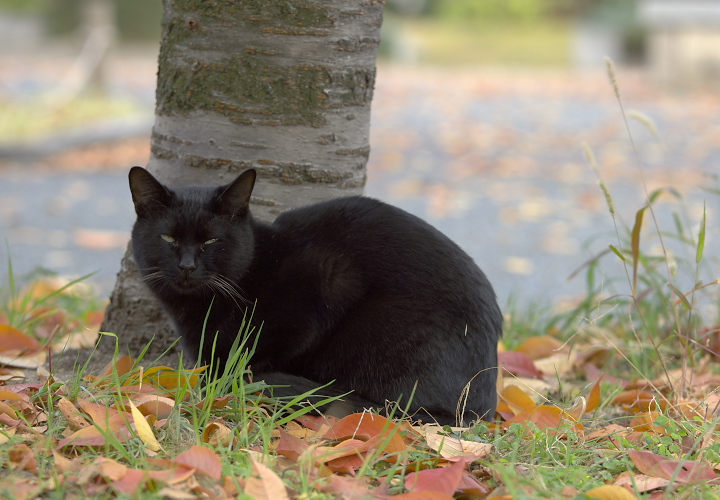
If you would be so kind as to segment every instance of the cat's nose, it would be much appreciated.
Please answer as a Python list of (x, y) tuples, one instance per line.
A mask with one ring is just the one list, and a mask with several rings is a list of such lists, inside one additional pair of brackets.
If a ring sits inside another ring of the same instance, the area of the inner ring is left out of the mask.
[(189, 255), (184, 255), (178, 265), (178, 267), (183, 273), (186, 277), (190, 275), (197, 268), (195, 260), (193, 256)]

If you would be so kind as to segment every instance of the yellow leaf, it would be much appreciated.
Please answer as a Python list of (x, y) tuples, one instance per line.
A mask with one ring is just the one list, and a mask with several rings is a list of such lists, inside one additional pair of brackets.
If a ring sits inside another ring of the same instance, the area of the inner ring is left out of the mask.
[(626, 489), (622, 487), (613, 485), (604, 485), (593, 489), (583, 493), (589, 498), (603, 500), (637, 500), (636, 496)]
[(161, 450), (161, 447), (154, 435), (152, 429), (143, 415), (133, 403), (132, 401), (128, 401), (131, 411), (137, 434), (146, 445), (149, 450), (153, 451), (157, 451)]

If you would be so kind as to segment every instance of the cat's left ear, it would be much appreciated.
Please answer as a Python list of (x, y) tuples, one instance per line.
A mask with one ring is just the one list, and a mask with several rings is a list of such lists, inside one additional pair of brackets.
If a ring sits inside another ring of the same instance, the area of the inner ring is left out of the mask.
[(248, 212), (250, 199), (257, 175), (255, 169), (250, 169), (244, 172), (224, 189), (217, 199), (218, 212), (231, 216), (236, 215), (244, 216)]
[(169, 204), (170, 194), (168, 189), (164, 186), (146, 170), (141, 167), (136, 166), (131, 168), (129, 175), (129, 183), (133, 201), (137, 214), (141, 215), (158, 208), (165, 207)]

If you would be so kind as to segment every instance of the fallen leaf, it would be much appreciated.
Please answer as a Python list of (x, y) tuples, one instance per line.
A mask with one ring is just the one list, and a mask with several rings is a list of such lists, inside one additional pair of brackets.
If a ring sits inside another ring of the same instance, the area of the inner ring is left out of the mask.
[(390, 462), (396, 460), (398, 453), (408, 449), (401, 436), (399, 427), (393, 422), (382, 416), (369, 413), (357, 413), (346, 416), (338, 421), (324, 434), (323, 438), (337, 440), (351, 438), (367, 441), (372, 441), (373, 446), (379, 446), (382, 451), (390, 455), (386, 457)]
[(466, 464), (465, 460), (461, 460), (448, 467), (424, 470), (407, 474), (404, 485), (407, 490), (412, 491), (433, 491), (443, 493), (450, 496), (454, 495), (460, 483)]
[(585, 496), (592, 499), (609, 500), (637, 500), (636, 496), (626, 489), (622, 487), (614, 485), (604, 485), (584, 492)]
[(543, 374), (537, 368), (534, 363), (526, 354), (514, 351), (498, 352), (498, 361), (503, 369), (517, 376), (524, 376), (537, 378), (541, 378)]
[(276, 453), (296, 462), (299, 458), (309, 447), (307, 443), (291, 434), (283, 430), (280, 430), (280, 439), (274, 442), (273, 445)]
[(442, 428), (437, 427), (426, 431), (425, 438), (428, 446), (432, 449), (439, 452), (440, 456), (444, 458), (461, 457), (470, 457), (477, 459), (486, 457), (492, 451), (492, 444), (464, 440), (454, 437), (441, 435)]
[(536, 407), (538, 405), (525, 392), (516, 385), (510, 384), (505, 387), (500, 395), (501, 400), (507, 404), (512, 413), (516, 415), (522, 411)]
[(233, 434), (233, 430), (219, 421), (215, 421), (207, 424), (202, 434), (202, 441), (215, 447), (219, 446), (226, 447), (231, 446), (236, 441)]
[(697, 461), (687, 460), (669, 459), (648, 451), (640, 450), (629, 450), (628, 455), (631, 459), (636, 467), (644, 474), (649, 476), (658, 477), (683, 483), (694, 484), (704, 482), (718, 483), (718, 476), (710, 466)]
[(562, 349), (564, 344), (556, 338), (548, 335), (544, 335), (542, 336), (532, 336), (528, 338), (519, 346), (514, 350), (525, 354), (533, 361), (547, 357), (557, 353)]
[(216, 481), (220, 481), (222, 470), (222, 465), (219, 457), (214, 451), (202, 446), (194, 445), (191, 448), (175, 457), (172, 462), (196, 469), (207, 475)]
[(670, 482), (669, 480), (658, 477), (654, 477), (642, 474), (631, 474), (627, 472), (624, 472), (618, 476), (613, 484), (619, 486), (634, 489), (641, 493), (660, 488), (665, 488)]
[(14, 351), (18, 350), (22, 352), (34, 352), (42, 349), (42, 345), (35, 339), (27, 335), (15, 328), (8, 325), (0, 324), (0, 352)]
[(155, 452), (161, 450), (161, 447), (156, 438), (150, 426), (144, 416), (133, 403), (132, 401), (128, 401), (135, 426), (135, 429), (138, 435), (148, 449)]
[(36, 475), (38, 474), (37, 463), (33, 452), (30, 447), (23, 443), (11, 447), (8, 451), (8, 456), (12, 469), (26, 471)]
[(57, 407), (61, 412), (67, 421), (70, 428), (77, 430), (87, 427), (91, 425), (86, 419), (81, 416), (78, 409), (68, 399), (61, 397), (56, 404)]
[(286, 487), (278, 475), (273, 471), (263, 464), (253, 460), (253, 474), (245, 481), (244, 493), (255, 500), (289, 500)]

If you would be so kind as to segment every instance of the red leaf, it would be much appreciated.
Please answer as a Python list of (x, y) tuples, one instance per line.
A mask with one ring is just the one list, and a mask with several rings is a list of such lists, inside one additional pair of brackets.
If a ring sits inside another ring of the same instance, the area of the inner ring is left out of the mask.
[(697, 461), (670, 459), (663, 457), (648, 451), (630, 450), (628, 454), (635, 465), (642, 473), (650, 476), (663, 478), (668, 480), (673, 479), (681, 483), (695, 484), (696, 483), (707, 482), (718, 483), (718, 476), (710, 466)]
[(296, 462), (300, 456), (307, 450), (308, 446), (306, 443), (299, 438), (281, 429), (280, 430), (280, 438), (276, 443), (275, 451), (280, 455), (284, 456), (289, 459)]
[(532, 360), (524, 353), (514, 351), (498, 352), (498, 359), (502, 368), (509, 372), (518, 376), (523, 376), (541, 378), (543, 373), (537, 368)]
[(461, 460), (448, 467), (433, 469), (428, 469), (408, 474), (405, 480), (405, 488), (412, 491), (431, 491), (443, 493), (452, 496), (457, 489), (461, 481), (466, 462)]

